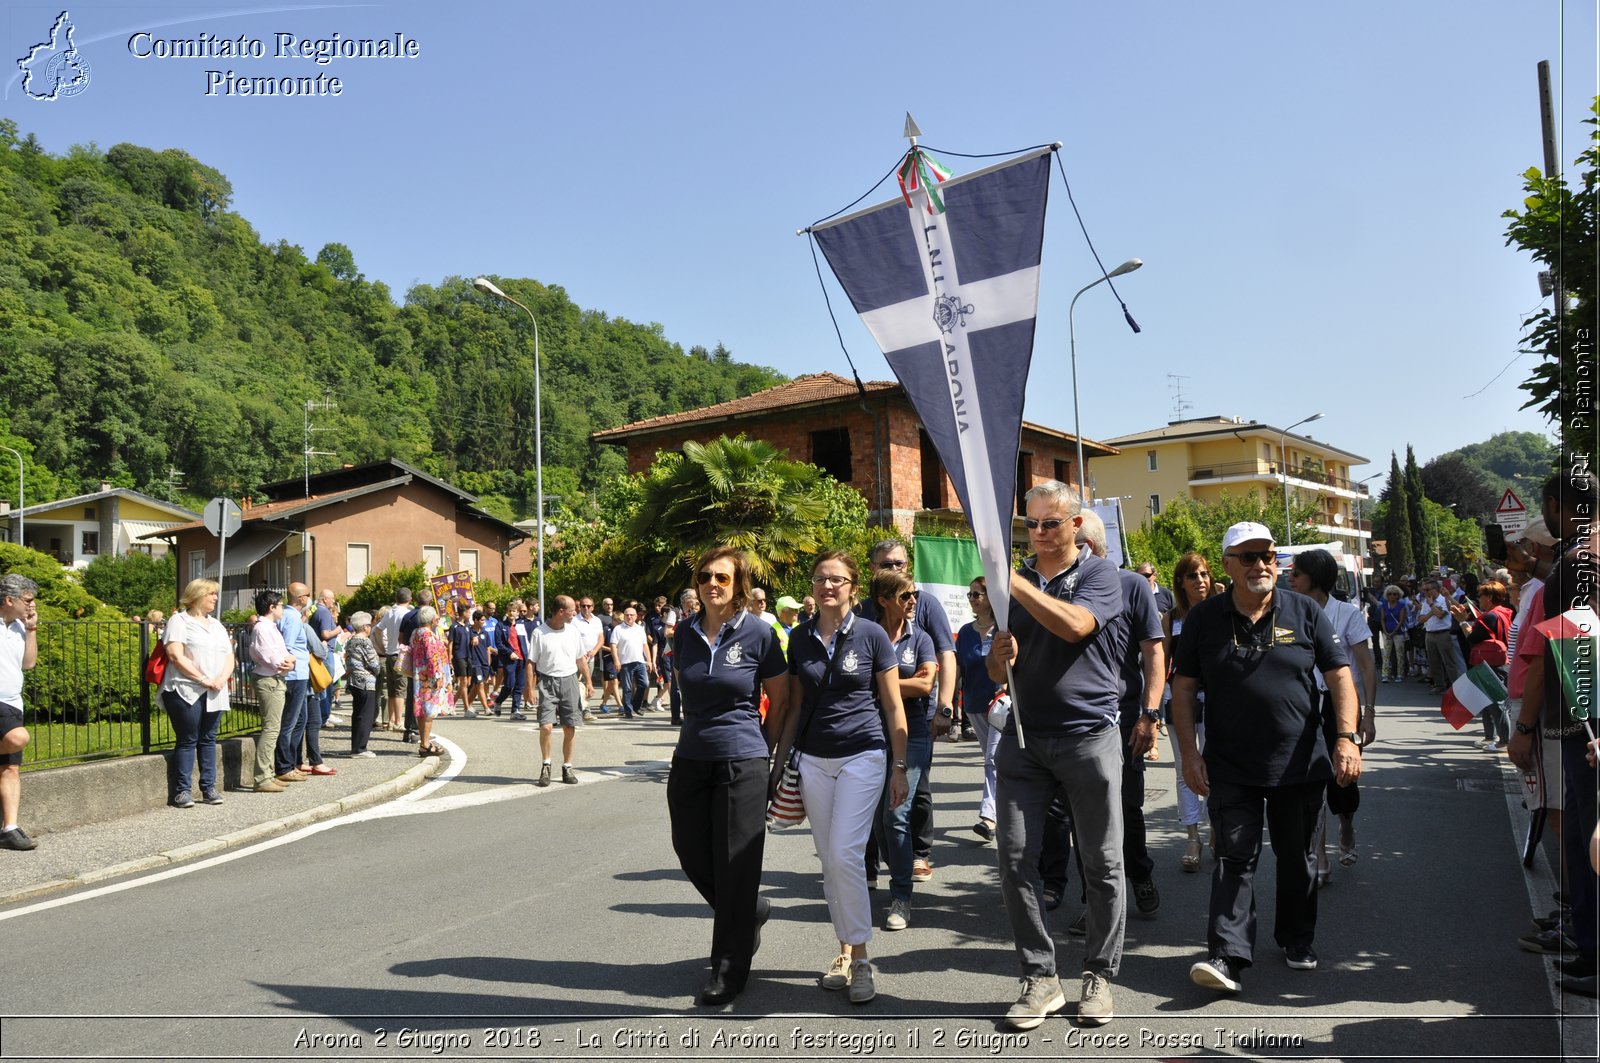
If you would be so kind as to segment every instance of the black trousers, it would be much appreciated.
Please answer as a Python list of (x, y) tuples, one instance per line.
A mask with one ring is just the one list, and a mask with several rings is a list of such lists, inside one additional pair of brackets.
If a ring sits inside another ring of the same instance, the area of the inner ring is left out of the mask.
[(366, 751), (375, 720), (377, 708), (377, 691), (352, 688), (351, 737), (351, 753), (358, 753)]
[(673, 846), (685, 875), (714, 911), (711, 964), (732, 985), (742, 988), (749, 974), (757, 923), (757, 902), (764, 851), (768, 766), (766, 758), (702, 761), (673, 756), (667, 792)]
[(1265, 823), (1277, 862), (1275, 940), (1280, 947), (1309, 947), (1314, 939), (1317, 910), (1313, 840), (1327, 781), (1271, 787), (1242, 786), (1212, 779), (1208, 804), (1218, 857), (1212, 879), (1208, 946), (1211, 953), (1228, 956), (1246, 967), (1252, 963), (1256, 924), (1254, 878), (1262, 848), (1262, 828)]
[(1123, 855), (1126, 878), (1131, 882), (1144, 882), (1152, 878), (1154, 863), (1148, 852), (1146, 826), (1143, 811), (1145, 792), (1145, 757), (1133, 757), (1130, 750), (1134, 722), (1138, 719), (1137, 712), (1124, 709), (1121, 728), (1124, 756), (1120, 790), (1124, 824)]

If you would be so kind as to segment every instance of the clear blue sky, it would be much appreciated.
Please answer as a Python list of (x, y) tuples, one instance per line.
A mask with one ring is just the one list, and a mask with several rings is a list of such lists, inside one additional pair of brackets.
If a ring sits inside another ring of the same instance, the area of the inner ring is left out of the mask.
[[(1153, 2), (917, 3), (415, 2), (320, 5), (92, 2), (69, 7), (93, 80), (79, 96), (44, 103), (24, 98), (14, 61), (47, 34), (62, 5), (12, 1), (3, 12), (9, 74), (0, 108), (55, 153), (86, 143), (179, 147), (230, 177), (238, 209), (268, 241), (348, 244), (362, 272), (394, 288), (483, 273), (561, 284), (579, 305), (661, 328), (683, 346), (724, 344), (738, 357), (793, 374), (846, 368), (799, 228), (854, 201), (897, 161), (907, 109), (935, 151), (998, 152), (1059, 140), (1077, 203), (1107, 268), (1136, 255), (1147, 265), (1118, 286), (1145, 332), (1133, 336), (1104, 286), (1078, 302), (1077, 326), (1084, 435), (1099, 439), (1158, 426), (1175, 416), (1170, 374), (1179, 374), (1188, 417), (1222, 413), (1284, 425), (1321, 410), (1312, 435), (1373, 460), (1355, 476), (1386, 470), (1389, 451), (1414, 443), (1419, 461), (1506, 429), (1545, 430), (1515, 387), (1531, 362), (1516, 356), (1521, 319), (1541, 304), (1532, 264), (1504, 245), (1502, 211), (1521, 202), (1521, 172), (1542, 162), (1535, 63), (1555, 64), (1564, 167), (1582, 148), (1588, 101), (1596, 92), (1596, 15), (1592, 0), (1362, 0), (1336, 5)], [(1028, 419), (1072, 430), (1067, 302), (1098, 274), (1058, 178), (1053, 181)], [(421, 48), (414, 60), (340, 59), (327, 65), (271, 56), (278, 31), (301, 37), (407, 35)], [(206, 96), (209, 68), (250, 76), (339, 76), (343, 96), (293, 99)], [(264, 41), (267, 59), (135, 58), (128, 39), (141, 29), (160, 39), (246, 36)], [(864, 380), (891, 376), (865, 329), (846, 315), (843, 335)], [(957, 173), (979, 164), (945, 155)]]

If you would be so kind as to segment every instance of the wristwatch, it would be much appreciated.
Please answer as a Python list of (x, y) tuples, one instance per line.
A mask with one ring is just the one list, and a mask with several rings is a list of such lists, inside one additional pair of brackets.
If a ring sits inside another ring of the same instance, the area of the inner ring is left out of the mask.
[(908, 770), (907, 762), (903, 760), (895, 760), (892, 766), (894, 769), (898, 769), (904, 771)]
[(1535, 727), (1525, 724), (1519, 720), (1515, 722), (1515, 728), (1517, 733), (1523, 735), (1533, 735), (1535, 732)]
[(1346, 732), (1339, 732), (1336, 737), (1347, 739), (1359, 749), (1362, 745), (1362, 740), (1359, 732), (1351, 731)]
[(939, 716), (945, 718), (953, 718), (953, 708), (950, 706), (940, 706), (937, 711)]
[(1159, 711), (1144, 709), (1140, 711), (1140, 719), (1159, 720)]

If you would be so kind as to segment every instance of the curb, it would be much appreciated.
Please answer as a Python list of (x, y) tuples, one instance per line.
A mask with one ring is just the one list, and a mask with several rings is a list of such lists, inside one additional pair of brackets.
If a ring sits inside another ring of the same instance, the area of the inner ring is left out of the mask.
[(229, 849), (259, 842), (394, 799), (421, 786), (425, 781), (441, 773), (449, 757), (438, 757), (410, 767), (400, 775), (359, 792), (280, 819), (243, 828), (223, 835), (108, 867), (85, 872), (80, 876), (55, 880), (0, 895), (0, 907), (83, 886), (99, 884), (118, 878), (161, 869), (224, 852)]

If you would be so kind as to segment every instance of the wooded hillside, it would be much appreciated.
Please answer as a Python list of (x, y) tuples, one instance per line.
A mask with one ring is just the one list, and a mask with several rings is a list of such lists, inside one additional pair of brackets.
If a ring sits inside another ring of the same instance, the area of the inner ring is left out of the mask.
[[(313, 458), (313, 469), (394, 456), (484, 496), (485, 506), (506, 519), (532, 515), (533, 336), (525, 314), (475, 293), (467, 277), (413, 287), (397, 307), (387, 286), (362, 277), (352, 248), (328, 243), (312, 258), (290, 243), (264, 244), (247, 220), (230, 210), (231, 185), (225, 176), (177, 149), (75, 147), (60, 158), (46, 153), (11, 120), (0, 119), (0, 396), (0, 442), (26, 454), (28, 505), (93, 489), (102, 480), (194, 504), (221, 493), (241, 497), (261, 483), (298, 476), (303, 468), (305, 403), (332, 400), (335, 408), (313, 410), (314, 448), (337, 456)], [(682, 348), (660, 329), (575, 306), (559, 285), (496, 276), (495, 282), (538, 314), (541, 341), (545, 490), (566, 503), (624, 465), (620, 452), (588, 443), (590, 431), (741, 396), (784, 379), (768, 368), (736, 362), (722, 346)], [(16, 502), (16, 476), (0, 474), (0, 497)]]

